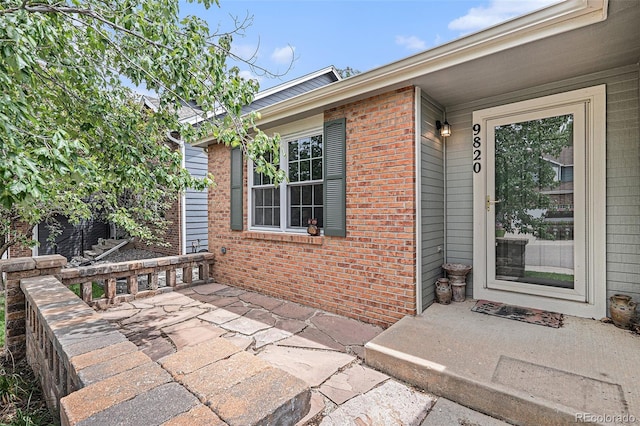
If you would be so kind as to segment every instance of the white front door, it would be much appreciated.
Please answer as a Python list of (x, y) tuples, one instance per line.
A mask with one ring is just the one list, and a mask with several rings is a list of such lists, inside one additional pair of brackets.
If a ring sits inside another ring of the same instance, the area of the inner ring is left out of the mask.
[(604, 107), (604, 86), (602, 86), (474, 112), (473, 130), (474, 180), (474, 297), (495, 301), (552, 310), (580, 316), (604, 315), (605, 296), (604, 263), (604, 136), (596, 133), (599, 103)]

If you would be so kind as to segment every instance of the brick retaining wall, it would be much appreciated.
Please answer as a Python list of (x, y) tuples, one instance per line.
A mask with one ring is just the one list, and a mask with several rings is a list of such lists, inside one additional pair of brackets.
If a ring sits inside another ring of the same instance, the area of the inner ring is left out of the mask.
[(4, 260), (0, 260), (0, 274), (4, 275), (5, 293), (5, 347), (15, 359), (23, 358), (26, 352), (25, 317), (26, 319), (24, 294), (20, 287), (20, 280), (27, 278), (59, 274), (61, 269), (67, 262), (63, 256), (57, 255), (50, 255), (31, 258), (16, 258)]
[[(22, 279), (20, 286), (25, 295), (26, 317), (26, 350), (27, 360), (36, 375), (40, 380), (47, 403), (51, 410), (58, 411), (58, 403), (61, 398), (91, 383), (93, 378), (82, 378), (72, 359), (77, 356), (103, 348), (114, 346), (118, 344), (126, 345), (127, 339), (108, 322), (100, 317), (77, 296), (52, 275)], [(130, 343), (136, 351), (135, 345)]]
[[(0, 261), (0, 269), (5, 285), (5, 324), (6, 348), (14, 359), (24, 358), (26, 352), (25, 337), (25, 298), (20, 286), (21, 280), (40, 276), (52, 275), (59, 279), (66, 287), (73, 284), (80, 284), (82, 299), (88, 304), (102, 308), (124, 301), (151, 296), (185, 286), (209, 282), (209, 270), (216, 257), (211, 253), (198, 253), (180, 256), (173, 256), (109, 264), (100, 264), (84, 267), (63, 269), (67, 262), (62, 255), (52, 255), (24, 258), (13, 258)], [(92, 292), (93, 282), (103, 282), (104, 294), (102, 298), (93, 301)], [(138, 280), (140, 276), (147, 276), (147, 289), (139, 291)], [(117, 293), (117, 279), (126, 279), (126, 291)], [(176, 281), (176, 269), (182, 269), (182, 282)], [(164, 273), (164, 287), (159, 288), (159, 276)], [(198, 269), (197, 279), (194, 281), (192, 271)]]
[[(310, 409), (310, 391), (307, 384), (283, 371), (272, 367), (222, 338), (215, 338), (166, 358), (161, 366), (141, 351), (109, 322), (102, 318), (59, 280), (61, 268), (67, 261), (60, 255), (36, 258), (11, 259), (0, 263), (0, 271), (6, 274), (10, 291), (9, 334), (12, 350), (26, 352), (27, 361), (40, 381), (47, 404), (52, 411), (59, 413), (62, 426), (79, 425), (83, 426), (130, 423), (170, 426), (194, 424), (230, 426), (297, 423)], [(227, 377), (225, 381), (235, 385), (230, 389), (219, 389), (218, 397), (204, 404), (195, 395), (205, 395), (197, 384), (188, 386), (178, 380), (184, 375), (184, 365), (201, 365), (208, 368), (219, 362)], [(261, 373), (247, 378), (244, 369), (227, 369), (224, 363), (229, 355), (243, 358), (243, 366)], [(192, 260), (198, 257), (206, 266), (213, 259), (210, 253), (191, 255)], [(85, 271), (109, 275), (109, 264)], [(167, 266), (171, 258), (148, 260), (158, 267)], [(71, 271), (79, 279), (87, 279), (87, 274)], [(115, 264), (113, 269), (123, 272), (123, 265)], [(200, 268), (200, 274), (209, 268)], [(219, 357), (221, 351), (227, 354)]]

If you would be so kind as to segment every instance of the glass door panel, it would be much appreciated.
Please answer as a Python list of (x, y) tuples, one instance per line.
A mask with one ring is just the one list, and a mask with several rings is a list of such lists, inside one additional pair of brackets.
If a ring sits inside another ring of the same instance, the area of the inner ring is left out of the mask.
[(584, 107), (569, 105), (544, 110), (503, 116), (499, 118), (487, 120), (487, 149), (490, 154), (487, 159), (488, 170), (486, 200), (487, 288), (565, 299), (582, 300), (585, 295), (585, 282), (584, 267), (580, 260), (585, 258), (585, 210), (573, 207), (583, 205), (585, 188), (584, 149)]
[(606, 209), (605, 163), (606, 155), (606, 86), (593, 87), (510, 103), (474, 111), (471, 140), (473, 181), (473, 289), (475, 298), (566, 313), (571, 315), (594, 317), (603, 315), (606, 310)]
[(493, 130), (495, 145), (495, 262), (495, 279), (562, 288), (574, 288), (574, 260), (573, 143), (573, 113), (524, 121), (512, 122), (494, 126)]

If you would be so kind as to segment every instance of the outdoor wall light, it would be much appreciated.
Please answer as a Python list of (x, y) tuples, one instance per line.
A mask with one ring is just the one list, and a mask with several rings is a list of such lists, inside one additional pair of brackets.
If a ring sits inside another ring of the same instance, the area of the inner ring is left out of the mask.
[(447, 137), (451, 136), (451, 127), (449, 123), (445, 120), (443, 124), (441, 121), (437, 120), (436, 123), (436, 129), (440, 131), (440, 135), (443, 137)]

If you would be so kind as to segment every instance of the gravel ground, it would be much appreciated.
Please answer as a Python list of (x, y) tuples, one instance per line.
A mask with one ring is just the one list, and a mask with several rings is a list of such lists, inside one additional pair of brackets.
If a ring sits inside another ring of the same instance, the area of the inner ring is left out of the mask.
[[(166, 255), (148, 250), (138, 249), (121, 249), (92, 264), (101, 264), (114, 263), (135, 260), (161, 257), (165, 257)], [(116, 285), (116, 294), (122, 294), (127, 292), (127, 286), (126, 279), (118, 279)], [(138, 286), (139, 290), (144, 290), (148, 289), (148, 275), (139, 275), (138, 280)], [(65, 267), (77, 267), (89, 260), (81, 257), (74, 257)], [(162, 287), (166, 286), (166, 274), (162, 271), (158, 277), (158, 286)], [(182, 281), (182, 268), (176, 268), (176, 279), (180, 284)], [(192, 268), (193, 279), (198, 279), (198, 267)], [(103, 283), (95, 283), (102, 287)]]
[(128, 249), (124, 250), (119, 250), (107, 256), (96, 263), (114, 263), (128, 261), (133, 260), (153, 258), (160, 257), (164, 257), (165, 255), (151, 251), (147, 250), (139, 249)]
[[(160, 257), (164, 257), (166, 255), (148, 250), (138, 249), (121, 249), (91, 264), (96, 264), (115, 263), (127, 261)], [(77, 267), (88, 261), (89, 263), (89, 259), (82, 257), (74, 257), (65, 267)]]

